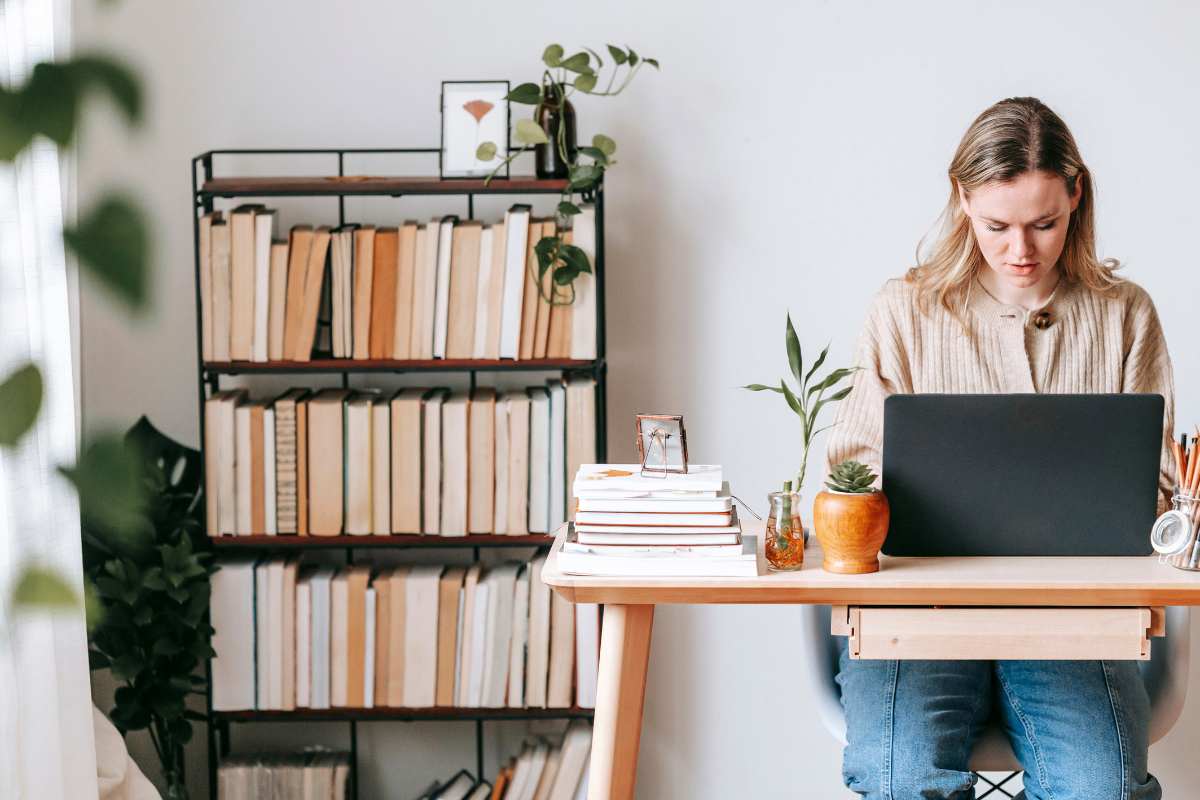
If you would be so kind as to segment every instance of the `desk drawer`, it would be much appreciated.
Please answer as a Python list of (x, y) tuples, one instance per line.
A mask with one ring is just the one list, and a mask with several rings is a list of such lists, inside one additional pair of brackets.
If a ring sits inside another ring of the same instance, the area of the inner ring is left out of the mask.
[(851, 658), (955, 660), (972, 659), (1125, 660), (1149, 660), (1150, 653), (1149, 637), (1163, 635), (1165, 620), (1163, 608), (1030, 608), (984, 607), (960, 608), (878, 607), (836, 606), (832, 609), (831, 633), (848, 637)]

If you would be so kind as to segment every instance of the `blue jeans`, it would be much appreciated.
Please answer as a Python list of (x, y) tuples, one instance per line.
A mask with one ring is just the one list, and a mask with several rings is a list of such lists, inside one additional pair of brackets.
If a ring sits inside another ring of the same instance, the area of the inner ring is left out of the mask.
[(1135, 661), (916, 661), (850, 660), (843, 639), (838, 680), (846, 719), (848, 743), (843, 753), (843, 778), (846, 786), (869, 800), (973, 800), (975, 779), (967, 767), (972, 749), (990, 718), (1003, 728), (1025, 772), (1023, 797), (1027, 800), (1159, 800), (1162, 787), (1147, 771), (1149, 701)]

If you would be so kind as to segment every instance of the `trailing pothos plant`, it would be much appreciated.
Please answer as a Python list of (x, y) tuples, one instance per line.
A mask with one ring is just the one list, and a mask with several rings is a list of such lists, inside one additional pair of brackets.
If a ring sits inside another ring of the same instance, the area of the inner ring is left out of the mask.
[(120, 686), (116, 689), (110, 718), (122, 734), (146, 728), (161, 764), (169, 800), (182, 800), (187, 797), (183, 768), (184, 747), (193, 737), (193, 722), (207, 719), (202, 712), (187, 708), (189, 695), (203, 694), (208, 682), (198, 671), (204, 660), (215, 655), (211, 645), (213, 630), (206, 617), (210, 596), (210, 575), (215, 571), (204, 528), (200, 453), (165, 437), (143, 417), (128, 431), (122, 444), (137, 467), (147, 500), (141, 524), (114, 532), (105, 520), (85, 519), (83, 530), (84, 570), (97, 595), (102, 614), (89, 635), (91, 669), (109, 669)]
[[(537, 120), (538, 108), (546, 107), (562, 121), (567, 102), (576, 93), (598, 96), (615, 96), (622, 93), (645, 64), (660, 69), (658, 60), (640, 56), (632, 48), (607, 45), (612, 62), (607, 84), (599, 88), (605, 66), (604, 58), (588, 47), (567, 57), (562, 45), (550, 44), (541, 55), (544, 68), (540, 83), (522, 83), (511, 90), (505, 98), (511, 102), (534, 107), (532, 117), (517, 120), (513, 134), (521, 148), (501, 155), (495, 142), (482, 142), (477, 149), (476, 158), (483, 162), (499, 161), (486, 181), (491, 180), (518, 156), (539, 145), (553, 145), (568, 168), (567, 180), (556, 209), (556, 235), (542, 237), (535, 245), (538, 266), (535, 281), (542, 299), (553, 305), (570, 305), (575, 299), (574, 281), (581, 273), (592, 273), (592, 267), (582, 248), (563, 242), (563, 233), (570, 218), (582, 212), (572, 200), (573, 193), (591, 191), (600, 183), (606, 170), (615, 164), (616, 141), (604, 134), (593, 135), (590, 145), (571, 152), (566, 139), (567, 125), (561, 122), (554, 131), (545, 131)], [(543, 278), (549, 270), (552, 278), (548, 291)]]
[[(805, 373), (803, 353), (789, 313), (786, 324), (785, 343), (790, 371), (800, 390), (794, 391), (782, 377), (778, 386), (759, 384), (752, 384), (742, 387), (752, 391), (770, 391), (783, 395), (789, 408), (800, 418), (802, 427), (802, 460), (794, 482), (794, 491), (799, 493), (804, 483), (810, 447), (817, 435), (833, 425), (817, 428), (818, 415), (825, 406), (845, 399), (853, 389), (851, 385), (837, 390), (837, 385), (857, 371), (859, 367), (840, 368), (831, 370), (824, 377), (816, 378), (815, 374), (825, 362), (829, 349), (829, 344), (824, 348), (809, 369)], [(833, 392), (828, 397), (825, 392)]]

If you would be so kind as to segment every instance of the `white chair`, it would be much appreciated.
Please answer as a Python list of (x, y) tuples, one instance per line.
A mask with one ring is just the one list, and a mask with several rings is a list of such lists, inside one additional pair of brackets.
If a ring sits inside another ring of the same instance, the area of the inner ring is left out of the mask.
[[(1165, 637), (1152, 639), (1150, 660), (1139, 663), (1151, 704), (1150, 743), (1156, 742), (1168, 733), (1180, 716), (1186, 696), (1190, 653), (1190, 607), (1166, 607)], [(846, 725), (835, 676), (838, 668), (838, 645), (830, 630), (830, 608), (826, 606), (805, 606), (802, 612), (802, 624), (808, 664), (801, 672), (808, 685), (809, 696), (816, 699), (821, 720), (828, 731), (844, 745), (846, 741)], [(994, 726), (987, 729), (972, 753), (969, 767), (976, 772), (1018, 772), (1021, 768), (1002, 731)]]

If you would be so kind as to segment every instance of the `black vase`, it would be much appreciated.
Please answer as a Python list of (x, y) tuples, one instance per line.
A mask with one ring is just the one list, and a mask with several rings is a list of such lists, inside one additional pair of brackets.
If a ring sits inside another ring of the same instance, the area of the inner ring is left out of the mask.
[(565, 124), (565, 145), (569, 160), (573, 162), (577, 155), (577, 140), (575, 111), (569, 100), (564, 103), (562, 113), (558, 111), (560, 93), (556, 85), (548, 85), (543, 88), (544, 101), (537, 107), (536, 120), (549, 139), (548, 143), (535, 145), (535, 170), (538, 178), (567, 178), (569, 165), (562, 158), (558, 142), (559, 126)]

